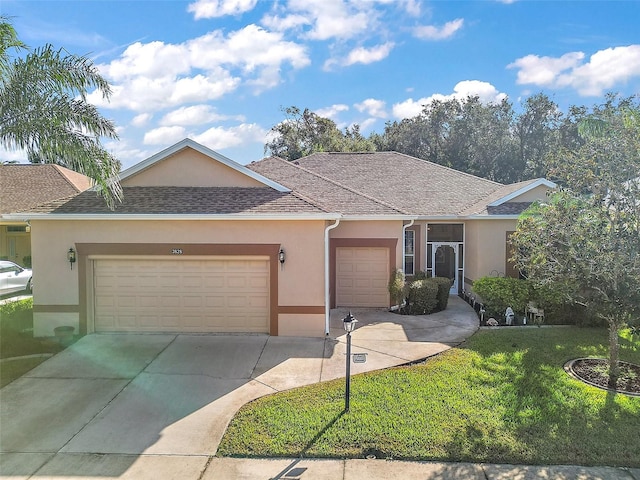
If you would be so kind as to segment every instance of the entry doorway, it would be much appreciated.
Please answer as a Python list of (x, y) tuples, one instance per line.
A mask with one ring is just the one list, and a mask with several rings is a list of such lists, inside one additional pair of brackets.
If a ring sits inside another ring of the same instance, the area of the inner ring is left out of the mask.
[(452, 294), (457, 294), (458, 290), (458, 275), (457, 275), (459, 260), (458, 261), (459, 249), (459, 244), (451, 242), (434, 242), (432, 245), (432, 264), (434, 268), (434, 276), (448, 278), (452, 281), (450, 292)]

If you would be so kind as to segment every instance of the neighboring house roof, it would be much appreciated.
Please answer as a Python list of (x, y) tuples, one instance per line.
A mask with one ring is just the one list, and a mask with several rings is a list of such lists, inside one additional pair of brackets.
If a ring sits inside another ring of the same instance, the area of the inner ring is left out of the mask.
[(192, 215), (269, 214), (322, 214), (327, 213), (295, 194), (288, 192), (280, 192), (271, 188), (213, 187), (123, 187), (123, 203), (117, 203), (114, 210), (109, 209), (102, 198), (91, 191), (84, 192), (76, 196), (49, 203), (33, 209), (28, 213), (37, 214), (97, 214), (109, 216), (154, 214), (169, 215)]
[(454, 217), (476, 215), (516, 215), (523, 209), (522, 205), (510, 204), (501, 208), (487, 210), (488, 204), (495, 203), (496, 207), (541, 184), (540, 179), (509, 185), (504, 185), (430, 162), (395, 152), (368, 152), (364, 153), (316, 153), (293, 162), (285, 162), (281, 160), (267, 159), (248, 165), (250, 169), (257, 171), (316, 201), (321, 202), (328, 208), (346, 215), (359, 215), (364, 205), (351, 200), (353, 196), (368, 200), (367, 206), (377, 205), (397, 214), (414, 215), (420, 217)]
[(92, 186), (92, 180), (83, 175), (58, 165), (48, 164), (9, 164), (0, 166), (0, 215), (27, 210), (44, 203), (74, 195), (86, 190)]

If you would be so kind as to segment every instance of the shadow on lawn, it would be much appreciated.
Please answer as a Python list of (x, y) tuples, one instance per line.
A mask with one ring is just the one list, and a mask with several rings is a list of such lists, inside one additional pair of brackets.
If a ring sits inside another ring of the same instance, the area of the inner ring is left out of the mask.
[[(490, 371), (500, 398), (486, 399), (500, 404), (496, 411), (502, 411), (502, 422), (511, 436), (507, 441), (492, 437), (492, 432), (477, 426), (467, 426), (463, 438), (456, 438), (457, 449), (461, 443), (469, 449), (467, 453), (491, 462), (528, 463), (555, 463), (637, 465), (631, 442), (633, 426), (640, 427), (640, 419), (629, 410), (629, 405), (613, 392), (594, 391), (575, 380), (567, 378), (562, 366), (567, 360), (587, 355), (607, 356), (606, 331), (599, 329), (572, 330), (571, 335), (559, 334), (553, 329), (530, 330), (526, 337), (514, 335), (497, 350), (476, 352), (482, 355), (481, 366)], [(630, 351), (637, 347), (628, 342), (622, 349)]]

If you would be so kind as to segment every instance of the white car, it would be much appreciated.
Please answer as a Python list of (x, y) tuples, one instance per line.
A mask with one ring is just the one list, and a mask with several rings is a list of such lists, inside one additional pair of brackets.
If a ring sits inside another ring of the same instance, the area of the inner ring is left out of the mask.
[(0, 296), (2, 296), (18, 292), (32, 293), (32, 269), (26, 269), (10, 261), (0, 260)]

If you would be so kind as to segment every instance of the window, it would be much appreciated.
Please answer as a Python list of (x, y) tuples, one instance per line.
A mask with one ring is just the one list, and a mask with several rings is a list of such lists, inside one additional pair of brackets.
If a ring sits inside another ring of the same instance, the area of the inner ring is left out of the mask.
[(404, 271), (405, 275), (415, 275), (415, 231), (411, 230), (406, 230), (404, 240), (405, 244)]

